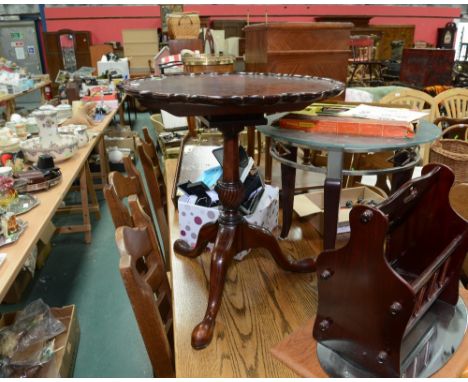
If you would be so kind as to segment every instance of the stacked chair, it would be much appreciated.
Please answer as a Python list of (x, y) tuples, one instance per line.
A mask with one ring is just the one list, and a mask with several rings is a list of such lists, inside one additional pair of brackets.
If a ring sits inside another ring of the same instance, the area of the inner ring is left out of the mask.
[[(168, 251), (168, 242), (167, 217), (164, 210), (161, 194), (165, 194), (164, 177), (146, 177), (150, 190), (154, 187), (161, 192), (159, 194), (151, 193), (156, 219), (152, 219), (152, 213), (141, 175), (129, 157), (123, 157), (126, 175), (116, 172), (109, 173), (109, 184), (103, 190), (116, 229), (115, 238), (120, 256), (120, 272), (153, 368), (154, 375), (158, 377), (175, 377), (174, 358), (172, 304), (171, 300), (170, 273), (167, 272), (169, 259), (163, 254)], [(154, 161), (158, 156), (152, 158), (151, 147), (154, 145), (146, 131), (144, 142), (138, 146), (139, 153), (143, 154), (142, 163), (145, 163), (145, 175), (159, 174), (157, 169), (152, 167), (160, 163)], [(167, 241), (159, 240), (156, 231), (156, 226)]]

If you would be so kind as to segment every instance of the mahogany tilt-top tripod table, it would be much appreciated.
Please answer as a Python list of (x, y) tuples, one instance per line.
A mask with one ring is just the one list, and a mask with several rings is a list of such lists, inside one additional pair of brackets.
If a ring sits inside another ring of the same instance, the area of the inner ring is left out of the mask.
[(214, 242), (212, 253), (208, 304), (204, 319), (194, 329), (192, 335), (192, 346), (197, 349), (205, 348), (210, 342), (213, 336), (216, 317), (219, 309), (227, 270), (233, 257), (243, 250), (262, 247), (268, 250), (278, 265), (285, 270), (297, 272), (311, 272), (315, 270), (315, 260), (311, 258), (295, 261), (284, 255), (275, 237), (267, 229), (247, 223), (239, 212), (239, 207), (244, 197), (243, 185), (239, 178), (239, 147), (238, 136), (245, 126), (265, 125), (264, 113), (270, 113), (301, 110), (313, 102), (338, 95), (343, 91), (344, 85), (340, 82), (329, 79), (308, 76), (254, 73), (193, 74), (155, 77), (126, 82), (123, 87), (127, 94), (136, 98), (145, 106), (151, 109), (163, 109), (177, 116), (203, 116), (207, 125), (216, 128), (222, 132), (224, 141), (223, 176), (216, 186), (222, 208), (217, 222), (205, 224), (200, 230), (196, 245), (192, 249), (184, 240), (177, 240), (174, 244), (174, 250), (181, 255), (194, 258), (200, 255), (209, 242)]

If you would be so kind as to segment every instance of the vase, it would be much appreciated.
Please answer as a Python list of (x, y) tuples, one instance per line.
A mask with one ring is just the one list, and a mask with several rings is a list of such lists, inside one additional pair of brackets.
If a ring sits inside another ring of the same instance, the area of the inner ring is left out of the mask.
[(57, 110), (37, 110), (32, 113), (36, 120), (39, 132), (40, 143), (43, 148), (47, 149), (52, 147), (60, 138), (57, 127)]

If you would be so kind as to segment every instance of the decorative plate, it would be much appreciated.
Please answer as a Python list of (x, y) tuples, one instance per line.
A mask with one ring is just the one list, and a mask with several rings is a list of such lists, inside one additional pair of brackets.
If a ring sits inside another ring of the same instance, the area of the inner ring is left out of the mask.
[(58, 173), (57, 176), (40, 183), (28, 184), (27, 180), (23, 179), (15, 179), (14, 187), (18, 193), (36, 192), (50, 189), (50, 188), (55, 186), (61, 182), (62, 177), (61, 173)]
[(39, 204), (39, 200), (34, 196), (30, 194), (19, 194), (17, 198), (15, 198), (13, 202), (4, 209), (8, 212), (11, 212), (16, 215), (20, 215), (27, 212), (35, 207)]
[(0, 235), (0, 247), (16, 242), (21, 235), (23, 233), (27, 226), (27, 222), (26, 222), (21, 219), (16, 219), (17, 224), (18, 226), (18, 230), (14, 233), (12, 233), (9, 237), (5, 237), (2, 235)]

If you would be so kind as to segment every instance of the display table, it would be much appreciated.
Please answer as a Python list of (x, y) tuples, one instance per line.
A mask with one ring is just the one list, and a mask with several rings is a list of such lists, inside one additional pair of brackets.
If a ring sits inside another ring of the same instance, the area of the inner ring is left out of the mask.
[[(343, 163), (344, 153), (359, 153), (376, 152), (397, 150), (411, 147), (434, 141), (439, 137), (441, 132), (438, 127), (426, 121), (421, 121), (414, 138), (401, 139), (336, 135), (313, 133), (300, 130), (285, 129), (272, 126), (257, 126), (258, 130), (275, 141), (284, 143), (288, 153), (282, 154), (276, 150), (275, 145), (271, 146), (271, 156), (282, 163), (282, 190), (283, 224), (281, 237), (287, 237), (293, 213), (294, 191), (296, 168), (326, 174), (324, 186), (324, 249), (331, 249), (335, 247), (339, 206), (339, 200), (343, 176), (356, 175), (354, 176), (390, 173), (394, 173), (392, 189), (396, 189), (405, 181), (411, 177), (412, 169), (421, 161), (419, 156), (405, 164), (383, 169), (367, 170), (343, 170)], [(326, 168), (302, 164), (297, 162), (297, 146), (315, 150), (323, 150), (328, 152)]]
[[(104, 130), (109, 124), (118, 110), (114, 109), (95, 128), (87, 130), (91, 138), (87, 145), (79, 149), (73, 157), (59, 164), (62, 174), (62, 179), (60, 183), (52, 188), (35, 194), (40, 202), (38, 206), (21, 216), (22, 220), (26, 221), (28, 225), (25, 231), (15, 243), (1, 248), (1, 252), (8, 253), (5, 261), (0, 267), (0, 301), (2, 301), (28, 257), (31, 250), (52, 218), (70, 189), (74, 181), (79, 177), (82, 194), (81, 205), (88, 205), (86, 189), (89, 180), (86, 175), (87, 159), (94, 148), (98, 145), (100, 154), (105, 154), (103, 135)], [(83, 224), (78, 226), (59, 227), (58, 232), (63, 233), (84, 232), (86, 241), (91, 241), (91, 228), (89, 212), (85, 209), (83, 213)], [(107, 182), (105, 165), (101, 175), (101, 180)]]
[(45, 101), (45, 87), (50, 85), (52, 81), (49, 80), (40, 82), (30, 89), (20, 93), (4, 95), (0, 95), (0, 104), (5, 103), (5, 114), (6, 120), (10, 120), (11, 114), (15, 113), (16, 101), (15, 103), (17, 97), (23, 96), (37, 90), (41, 90), (41, 95), (42, 101)]
[(295, 261), (284, 255), (275, 238), (270, 232), (260, 227), (246, 223), (239, 211), (239, 207), (244, 197), (243, 185), (239, 179), (239, 141), (238, 136), (245, 126), (254, 126), (265, 123), (264, 113), (270, 113), (293, 110), (300, 110), (314, 101), (334, 96), (342, 92), (344, 87), (341, 82), (307, 76), (295, 76), (251, 73), (219, 74), (210, 73), (153, 78), (127, 82), (123, 86), (128, 95), (136, 97), (144, 105), (152, 109), (160, 108), (178, 116), (204, 115), (207, 126), (218, 128), (224, 135), (223, 179), (216, 186), (222, 208), (218, 222), (205, 224), (200, 230), (195, 248), (191, 248), (185, 241), (179, 240), (174, 243), (174, 250), (182, 255), (193, 258), (198, 257), (209, 242), (214, 242), (210, 279), (210, 291), (206, 313), (202, 321), (194, 328), (192, 336), (192, 346), (198, 349), (206, 347), (213, 338), (216, 317), (219, 309), (227, 271), (232, 258), (239, 252), (252, 248), (266, 248), (279, 266), (286, 270), (300, 272), (312, 272), (315, 267), (315, 262), (312, 258)]

